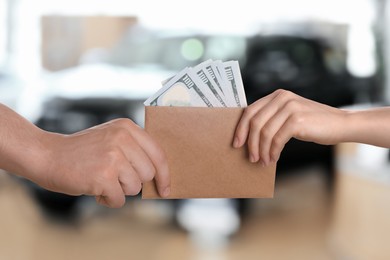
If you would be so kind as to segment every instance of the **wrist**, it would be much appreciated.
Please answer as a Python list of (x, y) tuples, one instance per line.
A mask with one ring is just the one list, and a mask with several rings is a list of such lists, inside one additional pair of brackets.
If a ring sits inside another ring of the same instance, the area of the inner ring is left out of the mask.
[(349, 118), (347, 121), (347, 127), (345, 131), (348, 136), (347, 141), (352, 142), (363, 143), (378, 146), (386, 147), (390, 147), (390, 135), (388, 134), (390, 131), (390, 108), (375, 108), (371, 109), (356, 111), (349, 111)]
[(34, 152), (34, 156), (31, 156), (29, 164), (30, 169), (25, 172), (30, 175), (25, 177), (40, 185), (44, 187), (49, 187), (52, 173), (54, 169), (53, 166), (56, 162), (56, 157), (55, 153), (57, 140), (61, 135), (56, 133), (53, 133), (38, 129), (36, 141), (35, 145), (33, 145)]
[(43, 187), (47, 187), (49, 183), (49, 177), (51, 170), (52, 165), (55, 160), (53, 150), (53, 145), (49, 145), (53, 142), (49, 140), (52, 140), (56, 134), (45, 131), (37, 127), (32, 128), (34, 129), (30, 129), (30, 138), (24, 141), (23, 147), (15, 147), (15, 153), (17, 156), (11, 167), (15, 167), (10, 171), (15, 174), (30, 180), (35, 183)]
[(31, 180), (35, 182), (44, 180), (49, 171), (47, 170), (53, 159), (51, 148), (47, 145), (47, 139), (54, 135), (39, 128), (7, 107), (0, 104), (0, 121), (1, 125), (0, 130), (0, 168), (8, 172)]
[(345, 138), (344, 142), (352, 142), (361, 143), (374, 144), (375, 142), (374, 140), (376, 129), (374, 129), (381, 126), (377, 123), (375, 123), (375, 116), (368, 111), (360, 110), (354, 111), (347, 111), (347, 115), (344, 124), (344, 134)]
[(21, 167), (22, 167), (20, 175), (35, 182), (42, 177), (42, 173), (47, 163), (51, 160), (48, 156), (48, 151), (44, 145), (44, 140), (48, 133), (40, 129), (34, 129), (34, 137), (31, 141), (29, 145), (28, 150), (29, 155), (24, 156), (25, 159), (21, 161)]
[(338, 140), (338, 143), (347, 142), (354, 142), (354, 141), (356, 134), (355, 132), (356, 130), (357, 121), (359, 120), (357, 114), (356, 116), (356, 111), (348, 110), (341, 110), (343, 113), (340, 124), (340, 140)]

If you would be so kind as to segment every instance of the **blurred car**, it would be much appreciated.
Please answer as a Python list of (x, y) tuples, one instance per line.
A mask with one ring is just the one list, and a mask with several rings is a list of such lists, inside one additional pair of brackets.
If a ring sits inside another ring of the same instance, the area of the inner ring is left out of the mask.
[[(269, 94), (279, 88), (287, 89), (295, 93), (316, 101), (337, 107), (354, 103), (357, 96), (355, 82), (357, 79), (348, 73), (346, 66), (346, 56), (342, 61), (338, 56), (338, 60), (329, 61), (327, 56), (331, 49), (323, 40), (312, 38), (307, 38), (296, 36), (275, 35), (271, 36), (258, 36), (251, 38), (248, 44), (246, 52), (246, 63), (243, 72), (243, 78), (248, 100), (251, 103), (259, 98)], [(334, 62), (340, 63), (338, 71), (331, 70), (329, 63)]]

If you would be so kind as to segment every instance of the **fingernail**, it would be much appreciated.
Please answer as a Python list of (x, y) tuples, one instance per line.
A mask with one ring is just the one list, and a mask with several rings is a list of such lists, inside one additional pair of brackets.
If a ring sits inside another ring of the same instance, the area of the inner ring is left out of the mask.
[(170, 187), (167, 187), (163, 192), (162, 196), (164, 197), (168, 197), (170, 193)]
[(252, 154), (250, 156), (250, 162), (254, 163), (257, 162), (257, 158)]
[(235, 136), (233, 144), (234, 148), (238, 148), (239, 146), (239, 139), (236, 137)]

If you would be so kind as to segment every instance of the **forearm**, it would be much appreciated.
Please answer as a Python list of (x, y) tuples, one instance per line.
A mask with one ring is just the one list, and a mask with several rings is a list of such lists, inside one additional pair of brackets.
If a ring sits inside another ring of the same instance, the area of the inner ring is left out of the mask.
[(45, 134), (46, 133), (4, 105), (0, 104), (0, 168), (15, 174), (31, 179), (36, 179), (36, 174), (40, 171), (39, 169), (48, 158), (45, 158), (45, 149), (43, 146), (41, 141)]
[(7, 107), (0, 104), (0, 168), (28, 179), (47, 189), (71, 195), (94, 195), (99, 203), (112, 207), (121, 207), (125, 201), (125, 195), (135, 195), (139, 193), (143, 183), (150, 181), (155, 178), (158, 191), (161, 196), (168, 196), (170, 181), (167, 160), (162, 149), (145, 131), (128, 119), (118, 119), (69, 135), (64, 135), (43, 131)]
[(390, 148), (390, 106), (385, 108), (380, 108), (372, 109), (361, 111), (349, 111), (347, 117), (346, 116), (345, 129), (343, 132), (343, 136), (342, 141), (347, 142), (355, 142)]

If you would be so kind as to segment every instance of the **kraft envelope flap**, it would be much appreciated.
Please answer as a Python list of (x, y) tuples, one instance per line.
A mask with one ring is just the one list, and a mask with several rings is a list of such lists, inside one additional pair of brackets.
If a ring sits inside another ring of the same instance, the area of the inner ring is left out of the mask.
[[(233, 138), (236, 126), (243, 112), (243, 108), (216, 108), (182, 107), (166, 107), (146, 106), (145, 111), (145, 129), (162, 147), (166, 154), (168, 161), (171, 180), (171, 193), (169, 198), (273, 198), (276, 166), (275, 164), (267, 167), (262, 167), (259, 163), (249, 163), (246, 147), (236, 149), (232, 147)], [(142, 198), (159, 198), (154, 181), (143, 184)]]

